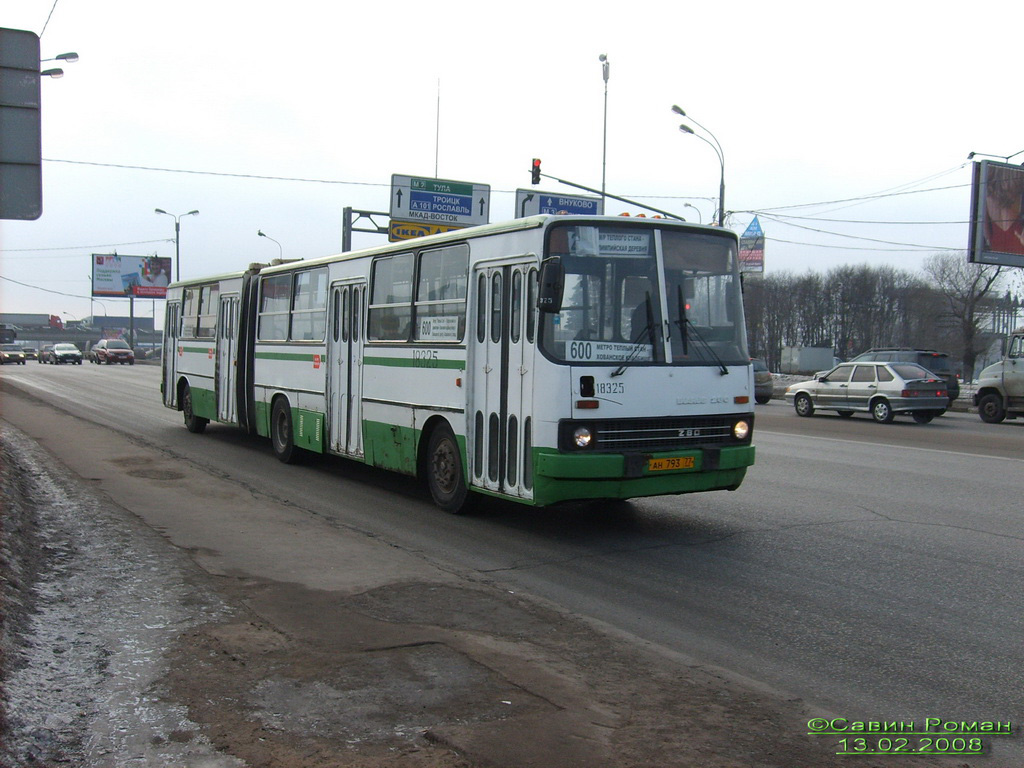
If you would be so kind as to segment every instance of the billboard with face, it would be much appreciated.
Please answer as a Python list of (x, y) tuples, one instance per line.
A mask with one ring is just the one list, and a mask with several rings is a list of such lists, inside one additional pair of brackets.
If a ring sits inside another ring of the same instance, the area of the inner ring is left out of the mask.
[(122, 297), (133, 296), (141, 298), (162, 299), (166, 297), (166, 287), (170, 281), (172, 259), (153, 256), (147, 257), (107, 254), (94, 254), (92, 258), (92, 296), (97, 297)]
[(1024, 167), (985, 160), (974, 164), (973, 175), (971, 227), (969, 251), (970, 261), (978, 263), (1024, 267)]

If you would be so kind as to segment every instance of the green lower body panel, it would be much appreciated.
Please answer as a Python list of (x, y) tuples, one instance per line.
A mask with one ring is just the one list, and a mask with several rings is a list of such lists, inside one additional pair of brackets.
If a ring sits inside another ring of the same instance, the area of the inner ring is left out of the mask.
[(270, 437), (270, 404), (258, 401), (255, 404), (255, 425), (257, 434), (263, 437)]
[(217, 421), (217, 402), (216, 393), (211, 390), (195, 388), (191, 388), (191, 392), (193, 413), (197, 416), (203, 418), (213, 421)]
[(294, 444), (298, 447), (311, 452), (322, 453), (324, 449), (324, 414), (317, 412), (302, 409), (292, 408), (292, 427)]
[(367, 464), (409, 475), (416, 475), (417, 449), (421, 431), (416, 429), (370, 421), (363, 421), (363, 432), (365, 459)]
[[(755, 451), (754, 446), (734, 446), (712, 451), (695, 450), (682, 453), (659, 453), (641, 456), (628, 456), (621, 454), (564, 454), (545, 449), (535, 450), (535, 472), (534, 503), (543, 506), (563, 501), (601, 498), (624, 499), (647, 496), (670, 495), (737, 488), (743, 481), (747, 468), (754, 463)], [(659, 469), (650, 468), (660, 459), (671, 468)]]
[[(317, 453), (324, 453), (324, 431), (325, 417), (323, 413), (297, 408), (291, 407), (293, 439), (296, 446), (305, 450)], [(271, 405), (263, 402), (255, 402), (255, 426), (257, 434), (264, 437), (271, 437), (270, 425), (271, 417)]]

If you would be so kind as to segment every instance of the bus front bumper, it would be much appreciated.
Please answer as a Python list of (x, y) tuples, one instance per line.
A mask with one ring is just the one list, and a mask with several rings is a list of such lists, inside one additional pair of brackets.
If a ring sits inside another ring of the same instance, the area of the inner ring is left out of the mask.
[(615, 498), (622, 499), (646, 496), (679, 494), (716, 490), (735, 490), (741, 483), (748, 467), (754, 464), (755, 448), (751, 445), (699, 449), (682, 452), (643, 454), (573, 454), (539, 451), (535, 454), (535, 502), (545, 505), (571, 499)]

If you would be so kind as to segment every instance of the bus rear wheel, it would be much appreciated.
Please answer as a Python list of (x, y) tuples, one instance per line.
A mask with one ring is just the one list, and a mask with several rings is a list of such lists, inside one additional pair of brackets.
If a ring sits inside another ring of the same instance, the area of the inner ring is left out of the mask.
[(296, 463), (299, 459), (301, 449), (295, 447), (292, 426), (292, 419), (290, 406), (286, 398), (280, 397), (275, 400), (272, 408), (271, 423), (270, 428), (273, 453), (277, 459), (286, 464)]
[(441, 424), (431, 432), (426, 459), (426, 477), (429, 490), (436, 505), (447, 512), (457, 514), (463, 511), (468, 494), (459, 447), (451, 428), (446, 424)]
[(193, 399), (190, 387), (185, 385), (182, 392), (181, 400), (185, 426), (189, 432), (198, 434), (204, 431), (208, 423), (208, 419), (196, 415), (194, 411)]

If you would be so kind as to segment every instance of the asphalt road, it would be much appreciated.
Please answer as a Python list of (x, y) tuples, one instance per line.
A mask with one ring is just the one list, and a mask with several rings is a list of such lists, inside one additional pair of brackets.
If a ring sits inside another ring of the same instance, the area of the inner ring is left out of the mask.
[[(926, 426), (903, 419), (882, 426), (863, 416), (847, 420), (825, 414), (802, 420), (779, 400), (756, 409), (757, 462), (740, 491), (538, 511), (485, 499), (474, 516), (453, 517), (437, 511), (416, 483), (342, 460), (324, 459), (304, 468), (284, 467), (273, 460), (267, 443), (213, 424), (202, 437), (186, 433), (177, 414), (159, 405), (158, 367), (54, 367), (31, 364), (3, 369), (1, 377), (56, 405), (186, 456), (285, 498), (302, 496), (303, 507), (421, 555), (451, 571), (487, 575), (510, 589), (524, 590), (699, 663), (715, 664), (844, 718), (874, 720), (1010, 721), (1017, 731), (1024, 716), (1024, 524), (1021, 474), (1024, 467), (1024, 422), (984, 425), (974, 414), (950, 413)], [(1024, 765), (1024, 745), (1018, 737), (989, 739), (994, 757)]]

